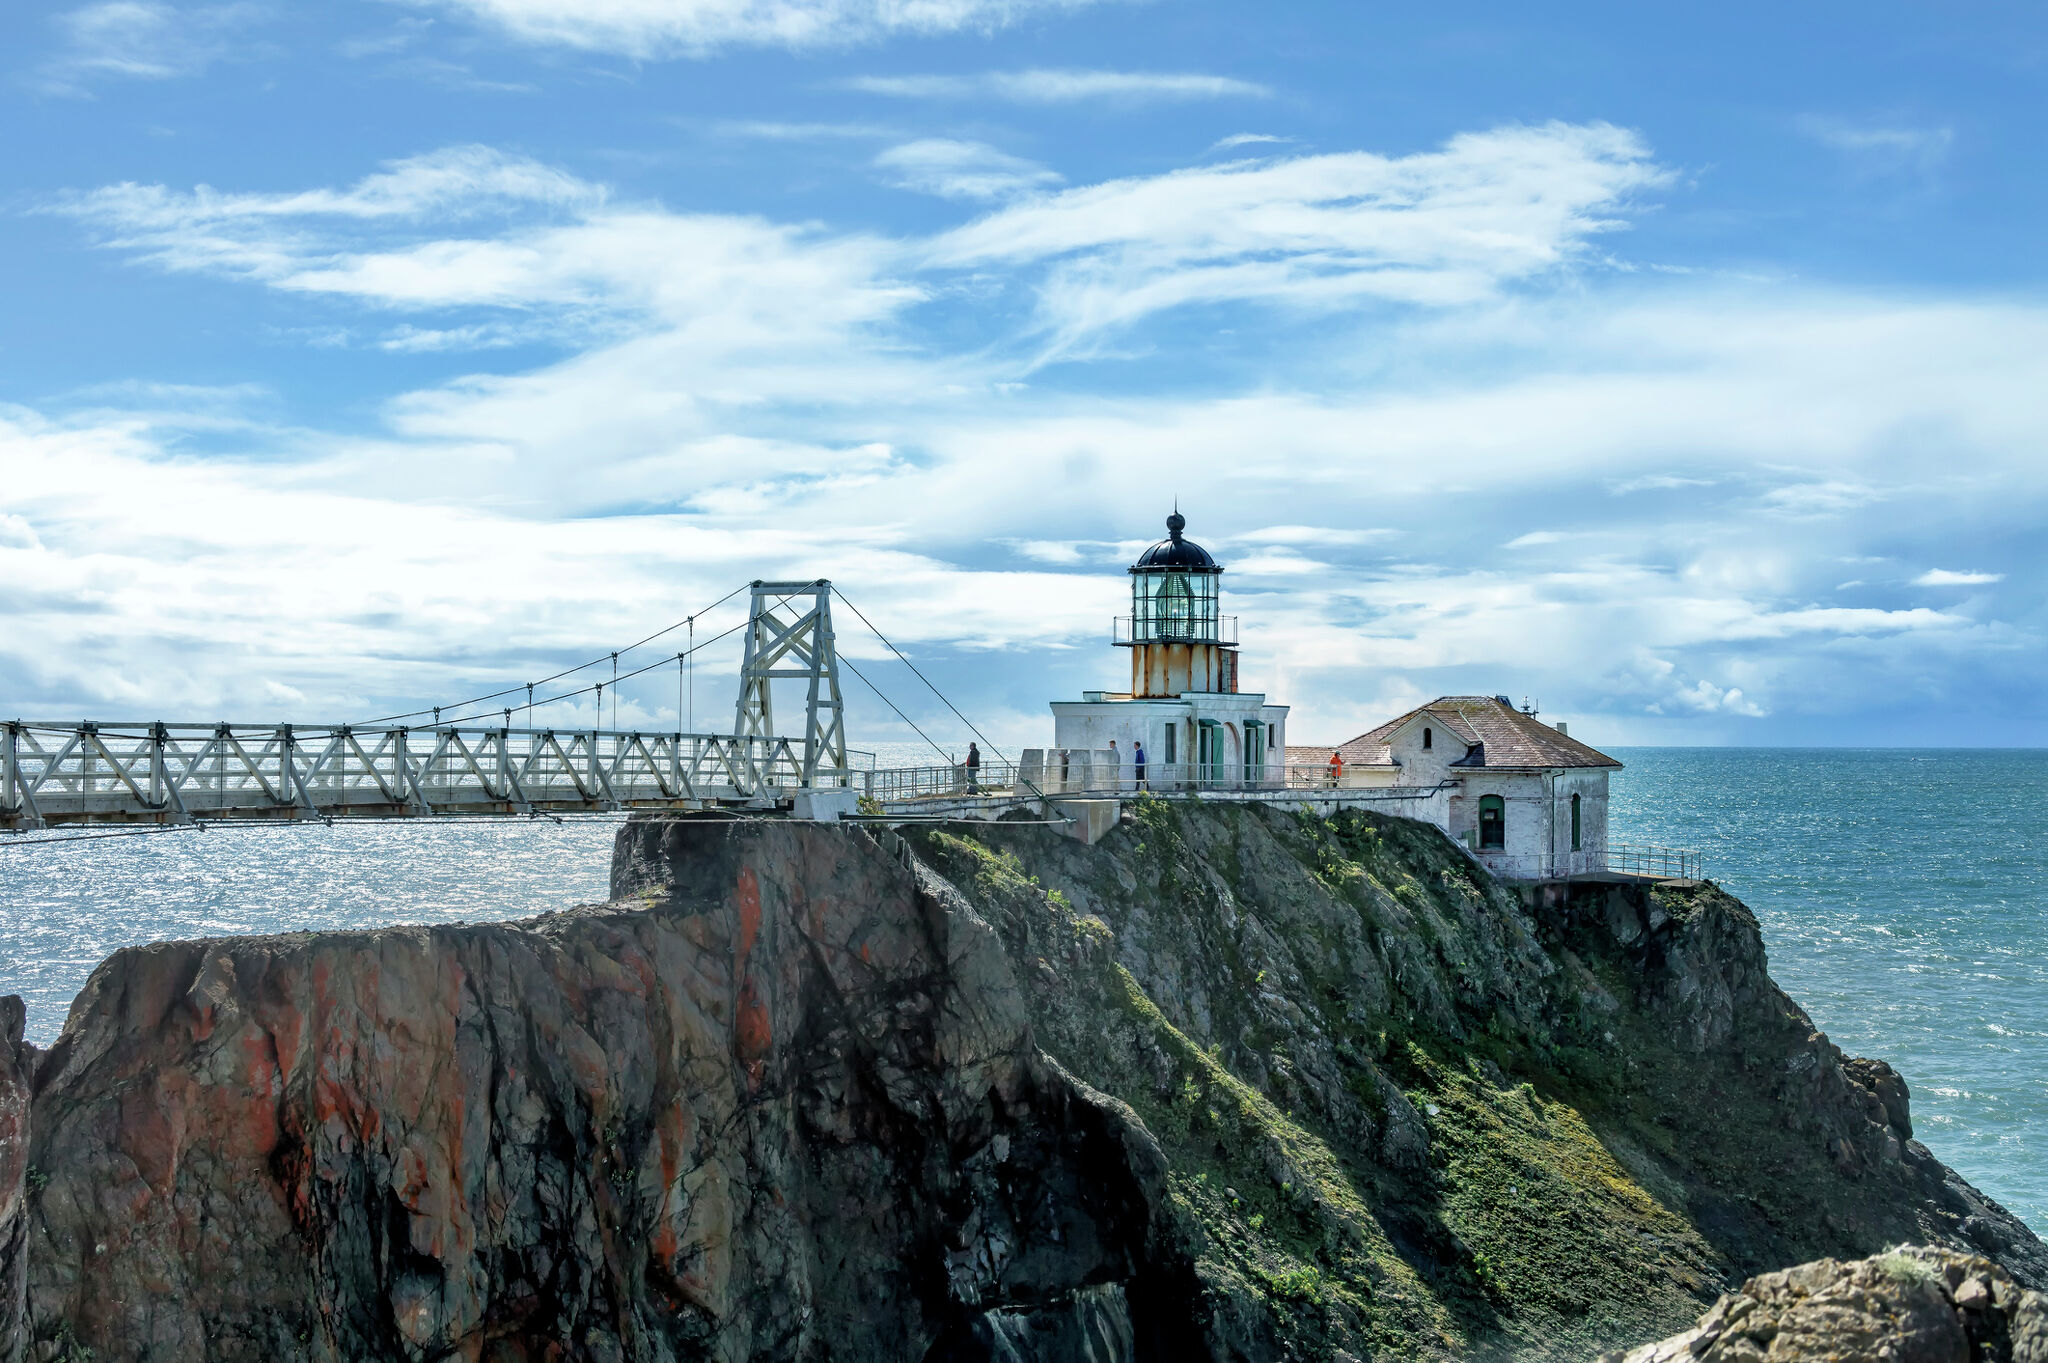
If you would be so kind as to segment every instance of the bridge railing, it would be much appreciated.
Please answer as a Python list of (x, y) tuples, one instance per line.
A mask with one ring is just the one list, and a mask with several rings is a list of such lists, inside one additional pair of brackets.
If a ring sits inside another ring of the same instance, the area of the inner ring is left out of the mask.
[(1325, 790), (1345, 798), (1417, 801), (1436, 796), (1439, 788), (1391, 786), (1383, 779), (1354, 774), (1333, 782), (1326, 767), (1269, 765), (1248, 771), (1234, 765), (1148, 762), (1142, 774), (1128, 758), (1113, 764), (1099, 754), (1057, 749), (1040, 755), (1028, 749), (1025, 762), (983, 762), (972, 778), (964, 764), (852, 772), (852, 785), (887, 807), (891, 802), (956, 798), (968, 794), (1112, 798), (1146, 792), (1158, 794), (1254, 794), (1265, 792), (1310, 796)]
[[(203, 815), (261, 816), (491, 812), (649, 807), (688, 801), (741, 799), (800, 786), (804, 778), (802, 745), (785, 738), (466, 725), (375, 726), (119, 723), (44, 724), (0, 722), (0, 826), (98, 818), (182, 821)], [(823, 771), (817, 784), (847, 784), (852, 773)]]

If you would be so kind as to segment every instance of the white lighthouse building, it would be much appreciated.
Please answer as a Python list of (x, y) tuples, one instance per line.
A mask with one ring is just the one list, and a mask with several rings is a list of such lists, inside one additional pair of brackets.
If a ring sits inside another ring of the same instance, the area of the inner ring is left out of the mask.
[(1129, 690), (1084, 692), (1080, 701), (1053, 701), (1054, 746), (1044, 753), (1041, 774), (1025, 773), (1050, 789), (1135, 788), (1141, 752), (1147, 787), (1240, 789), (1284, 784), (1287, 706), (1268, 704), (1265, 694), (1240, 692), (1236, 618), (1220, 614), (1220, 566), (1205, 549), (1184, 537), (1185, 519), (1176, 511), (1167, 518), (1168, 537), (1146, 550), (1130, 568), (1131, 613), (1114, 621), (1113, 644), (1130, 650)]

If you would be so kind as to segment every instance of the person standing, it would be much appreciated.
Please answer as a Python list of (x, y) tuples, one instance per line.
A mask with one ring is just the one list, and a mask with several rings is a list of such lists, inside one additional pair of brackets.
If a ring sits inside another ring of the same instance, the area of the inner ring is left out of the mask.
[(1328, 784), (1334, 788), (1342, 785), (1343, 763), (1340, 752), (1333, 749), (1328, 766), (1329, 777)]
[(970, 742), (965, 761), (967, 783), (969, 793), (978, 793), (978, 779), (981, 760), (977, 745)]
[(1112, 791), (1121, 791), (1121, 768), (1122, 758), (1117, 746), (1116, 740), (1110, 739), (1108, 747), (1110, 757), (1111, 787)]
[(1134, 741), (1133, 755), (1134, 759), (1135, 788), (1142, 791), (1146, 788), (1146, 755), (1141, 741)]

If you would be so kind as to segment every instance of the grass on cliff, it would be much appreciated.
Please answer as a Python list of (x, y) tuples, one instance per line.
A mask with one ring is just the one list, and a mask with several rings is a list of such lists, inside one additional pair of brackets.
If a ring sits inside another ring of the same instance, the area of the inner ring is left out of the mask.
[[(1725, 1274), (1725, 1263), (1690, 1225), (1681, 1188), (1663, 1172), (1677, 1151), (1636, 1084), (1674, 1078), (1663, 1066), (1649, 1076), (1627, 1056), (1639, 1043), (1610, 1005), (1631, 995), (1624, 969), (1608, 959), (1547, 956), (1530, 938), (1518, 902), (1425, 829), (1352, 812), (1330, 817), (1138, 799), (1125, 826), (1091, 849), (1036, 828), (919, 833), (920, 852), (974, 900), (1013, 944), (1037, 1011), (1041, 1044), (1087, 1082), (1128, 1102), (1165, 1149), (1175, 1205), (1197, 1230), (1200, 1273), (1233, 1310), (1259, 1318), (1291, 1357), (1329, 1357), (1339, 1346), (1360, 1357), (1582, 1357), (1618, 1340), (1654, 1338), (1689, 1321)], [(1376, 1140), (1391, 1125), (1383, 1086), (1391, 1084), (1427, 1130), (1427, 1161), (1395, 1167)], [(1343, 1080), (1334, 1087), (1310, 1075), (1309, 1051), (1325, 1046)], [(1503, 972), (1546, 979), (1538, 994), (1505, 988)], [(1163, 1008), (1143, 980), (1172, 981), (1173, 1007)], [(1366, 970), (1393, 982), (1383, 998), (1360, 983)]]

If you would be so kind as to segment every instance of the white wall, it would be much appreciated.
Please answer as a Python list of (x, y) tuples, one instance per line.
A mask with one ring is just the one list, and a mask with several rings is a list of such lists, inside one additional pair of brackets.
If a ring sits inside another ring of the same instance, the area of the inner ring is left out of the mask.
[(1490, 794), (1502, 795), (1505, 806), (1505, 856), (1524, 860), (1526, 866), (1561, 864), (1571, 851), (1570, 798), (1574, 792), (1581, 796), (1581, 851), (1591, 852), (1607, 847), (1609, 769), (1568, 769), (1558, 773), (1493, 771), (1478, 769), (1455, 769), (1461, 785), (1449, 801), (1449, 834), (1478, 851), (1477, 829), (1480, 798)]
[(1115, 741), (1126, 776), (1132, 777), (1134, 745), (1142, 740), (1153, 773), (1168, 761), (1166, 734), (1170, 726), (1176, 730), (1172, 760), (1186, 770), (1196, 761), (1196, 719), (1213, 719), (1224, 725), (1224, 770), (1234, 774), (1242, 771), (1244, 722), (1256, 718), (1269, 725), (1268, 746), (1264, 769), (1269, 779), (1279, 779), (1284, 769), (1285, 722), (1289, 706), (1264, 704), (1264, 696), (1254, 693), (1192, 693), (1178, 700), (1142, 700), (1053, 702), (1054, 730), (1053, 748), (1102, 750)]

